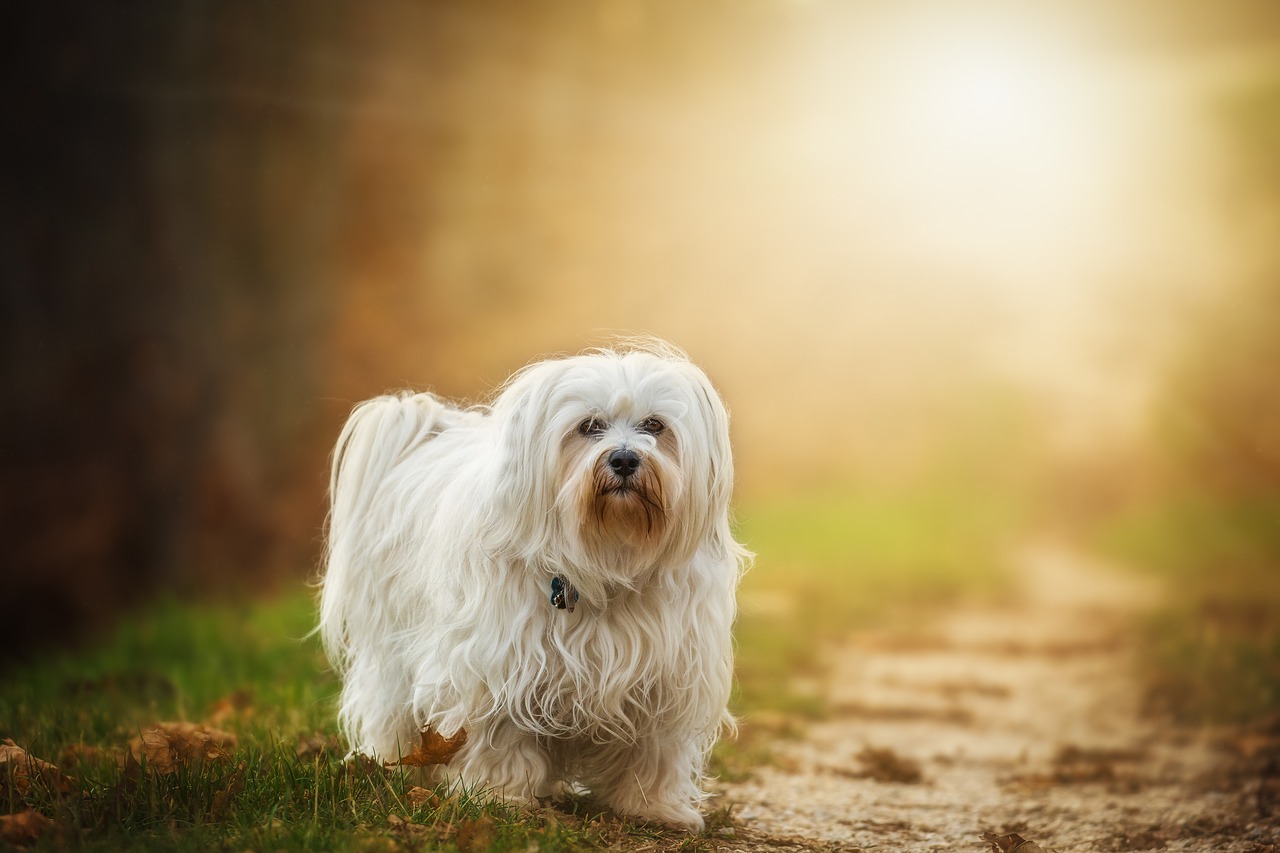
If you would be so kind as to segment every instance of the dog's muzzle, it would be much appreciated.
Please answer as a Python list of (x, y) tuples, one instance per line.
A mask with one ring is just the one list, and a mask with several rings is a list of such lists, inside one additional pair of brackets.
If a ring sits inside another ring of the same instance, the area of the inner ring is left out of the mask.
[(641, 463), (640, 456), (631, 449), (616, 449), (610, 453), (607, 460), (610, 470), (620, 479), (625, 480), (635, 474), (639, 470)]

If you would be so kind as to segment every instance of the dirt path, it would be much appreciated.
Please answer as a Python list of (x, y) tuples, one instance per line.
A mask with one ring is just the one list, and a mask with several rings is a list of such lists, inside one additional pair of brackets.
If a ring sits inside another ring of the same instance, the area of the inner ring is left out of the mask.
[(988, 849), (979, 834), (1016, 832), (1048, 851), (1269, 851), (1275, 828), (1251, 824), (1258, 814), (1250, 784), (1226, 776), (1225, 755), (1210, 733), (1177, 730), (1141, 717), (1141, 683), (1133, 674), (1132, 620), (1159, 591), (1109, 571), (1068, 550), (1040, 545), (1018, 556), (1020, 590), (1016, 607), (959, 610), (927, 632), (935, 639), (906, 646), (863, 640), (837, 653), (827, 691), (833, 718), (811, 727), (802, 741), (779, 742), (777, 766), (765, 767), (746, 783), (721, 786), (725, 801), (735, 804), (736, 838), (744, 849), (955, 851)]

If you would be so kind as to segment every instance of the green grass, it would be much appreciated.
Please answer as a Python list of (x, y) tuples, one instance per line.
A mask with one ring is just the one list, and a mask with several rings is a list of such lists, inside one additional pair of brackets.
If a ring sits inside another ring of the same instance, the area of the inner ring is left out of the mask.
[[(0, 813), (17, 813), (30, 806), (57, 821), (58, 830), (41, 838), (35, 849), (139, 850), (272, 849), (305, 850), (435, 849), (558, 850), (590, 849), (632, 839), (660, 844), (662, 850), (696, 846), (700, 842), (608, 817), (588, 801), (571, 802), (565, 810), (534, 812), (487, 802), (464, 791), (439, 790), (434, 802), (413, 806), (406, 797), (415, 784), (411, 769), (344, 764), (333, 721), (333, 699), (337, 689), (315, 638), (306, 636), (314, 621), (311, 592), (301, 587), (293, 595), (247, 607), (159, 605), (126, 618), (111, 638), (91, 650), (52, 656), (9, 676), (0, 686), (0, 737), (9, 737), (35, 757), (56, 763), (76, 780), (64, 791), (37, 778), (24, 791), (10, 764), (0, 775)], [(143, 764), (121, 769), (120, 760), (131, 739), (158, 721), (201, 721), (236, 734), (237, 744), (224, 759), (182, 762), (175, 773), (159, 774)], [(232, 696), (242, 708), (217, 716), (218, 701)], [(77, 760), (68, 751), (86, 747), (103, 750)]]
[[(88, 649), (46, 657), (0, 680), (0, 732), (37, 757), (57, 764), (76, 781), (61, 791), (36, 779), (26, 791), (12, 778), (13, 766), (0, 773), (0, 814), (32, 807), (57, 821), (57, 831), (38, 840), (35, 849), (324, 850), (440, 849), (571, 850), (616, 846), (665, 850), (710, 848), (727, 815), (715, 815), (706, 836), (663, 832), (604, 814), (587, 799), (538, 812), (486, 802), (465, 792), (440, 790), (433, 801), (414, 807), (407, 798), (416, 781), (406, 770), (344, 765), (332, 717), (337, 685), (310, 630), (314, 619), (311, 592), (301, 586), (285, 596), (245, 606), (160, 603), (125, 616), (113, 634)], [(820, 647), (853, 631), (921, 620), (934, 609), (965, 595), (998, 591), (1002, 576), (999, 557), (1011, 528), (1009, 512), (993, 503), (917, 494), (892, 497), (839, 495), (747, 506), (741, 513), (741, 535), (760, 556), (743, 583), (738, 639), (739, 686), (732, 705), (746, 719), (742, 738), (718, 747), (714, 768), (725, 777), (740, 777), (770, 758), (766, 742), (824, 714), (820, 699), (803, 682), (821, 675)], [(169, 774), (118, 762), (129, 741), (158, 721), (207, 722), (238, 737), (228, 756), (188, 762)], [(98, 748), (77, 760), (67, 750)]]
[(1150, 572), (1163, 581), (1167, 597), (1146, 623), (1146, 661), (1152, 683), (1150, 708), (1188, 723), (1249, 723), (1280, 713), (1280, 499), (1226, 502), (1201, 498), (1165, 502), (1133, 510), (1111, 522), (1101, 533), (1102, 548), (1140, 570)]

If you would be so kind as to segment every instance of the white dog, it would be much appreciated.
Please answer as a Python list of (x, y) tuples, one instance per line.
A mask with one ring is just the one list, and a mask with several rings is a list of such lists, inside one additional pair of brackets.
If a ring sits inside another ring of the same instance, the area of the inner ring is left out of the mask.
[(390, 758), (409, 749), (427, 727), (446, 736), (465, 729), (467, 742), (434, 777), (483, 786), (495, 795), (518, 800), (554, 796), (581, 784), (617, 812), (699, 830), (705, 758), (729, 717), (735, 588), (748, 554), (730, 534), (729, 505), (733, 476), (726, 409), (705, 374), (678, 351), (660, 342), (644, 342), (531, 364), (510, 379), (489, 408), (457, 409), (426, 393), (378, 397), (356, 407), (337, 442), (331, 482), (331, 508), (319, 627), (332, 661), (344, 678), (339, 720), (355, 751)]

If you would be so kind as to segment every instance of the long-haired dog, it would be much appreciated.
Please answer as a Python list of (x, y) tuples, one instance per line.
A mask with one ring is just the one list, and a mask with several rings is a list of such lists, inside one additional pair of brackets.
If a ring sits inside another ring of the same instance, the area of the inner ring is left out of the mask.
[(728, 713), (736, 584), (748, 554), (731, 536), (729, 512), (733, 473), (726, 409), (706, 375), (677, 350), (659, 342), (640, 342), (532, 364), (514, 375), (487, 408), (459, 409), (425, 393), (377, 397), (358, 406), (343, 429), (335, 453), (319, 628), (331, 659), (344, 678), (339, 718), (354, 751), (390, 759), (418, 742), (420, 732), (468, 733), (463, 747), (432, 778), (470, 784), (510, 799), (546, 798), (584, 787), (617, 812), (698, 830), (706, 756), (722, 729), (733, 724)]

